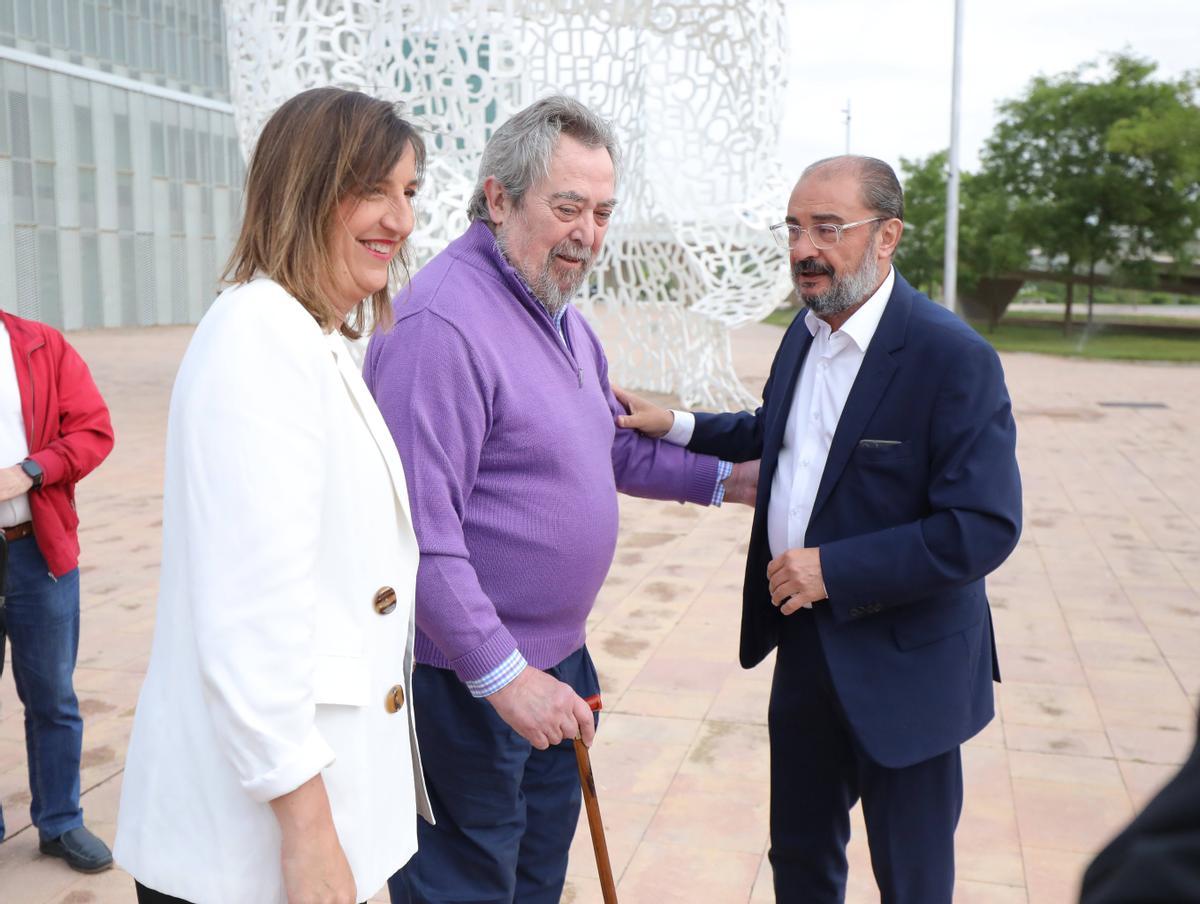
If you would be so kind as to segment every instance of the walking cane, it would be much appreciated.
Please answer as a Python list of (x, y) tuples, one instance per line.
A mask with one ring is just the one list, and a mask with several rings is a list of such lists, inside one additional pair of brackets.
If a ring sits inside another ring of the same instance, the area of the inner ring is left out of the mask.
[[(587, 817), (599, 875), (604, 904), (617, 904), (616, 890), (603, 827), (588, 750), (578, 736), (574, 741), (574, 746)], [(599, 694), (584, 698), (593, 712), (598, 712), (603, 708)]]

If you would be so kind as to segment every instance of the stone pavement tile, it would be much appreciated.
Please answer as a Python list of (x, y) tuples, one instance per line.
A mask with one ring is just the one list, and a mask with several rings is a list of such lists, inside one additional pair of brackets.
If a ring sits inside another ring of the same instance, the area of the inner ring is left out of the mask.
[(960, 878), (956, 879), (954, 893), (954, 904), (1026, 904), (1027, 900), (1022, 869), (1022, 878), (1020, 884), (1010, 885), (976, 881)]
[(1155, 726), (1165, 724), (1179, 724), (1189, 726), (1194, 721), (1192, 708), (1188, 695), (1165, 662), (1160, 670), (1134, 672), (1100, 669), (1088, 669), (1087, 673), (1092, 695), (1107, 727), (1114, 724)]
[(1072, 613), (1077, 611), (1128, 614), (1137, 611), (1132, 600), (1121, 586), (1110, 583), (1102, 586), (1090, 586), (1070, 585), (1054, 589), (1058, 605), (1065, 613)]
[(1060, 685), (1087, 686), (1087, 678), (1072, 647), (1053, 649), (1009, 643), (1006, 635), (1003, 643), (997, 642), (1002, 676), (1005, 682)]
[(693, 721), (697, 723), (705, 717), (713, 702), (716, 691), (664, 690), (648, 689), (631, 684), (622, 694), (616, 708), (620, 712)]
[[(605, 839), (614, 876), (619, 879), (626, 869), (657, 810), (657, 805), (638, 803), (614, 797), (603, 797), (597, 794), (605, 832)], [(598, 882), (597, 866), (585, 808), (581, 807), (579, 823), (570, 849), (568, 875), (583, 880)], [(586, 881), (579, 881), (580, 886), (587, 885)]]
[(48, 899), (51, 904), (133, 904), (136, 900), (136, 892), (133, 878), (122, 870), (115, 868), (104, 873), (88, 876), (78, 875), (74, 882), (58, 896)]
[(964, 788), (964, 807), (956, 837), (956, 872), (960, 879), (1005, 885), (1023, 886), (1023, 876), (1019, 836), (1009, 775), (1009, 755), (1003, 748), (981, 747), (972, 742), (963, 748)]
[(750, 898), (748, 904), (775, 904), (776, 899), (774, 894), (773, 877), (768, 857), (765, 853), (761, 860)]
[(765, 726), (740, 723), (707, 720), (701, 726), (668, 791), (668, 796), (684, 796), (696, 793), (719, 795), (734, 795), (765, 804), (769, 796), (769, 742)]
[(1010, 750), (1097, 757), (1113, 757), (1112, 747), (1106, 733), (1101, 730), (1086, 731), (1063, 729), (1052, 726), (1038, 726), (1015, 724), (1006, 724), (1004, 729), (1006, 745)]
[(1103, 641), (1122, 642), (1131, 638), (1152, 637), (1134, 608), (1130, 606), (1126, 612), (1070, 610), (1063, 614), (1073, 641)]
[(1200, 649), (1200, 624), (1167, 623), (1162, 621), (1148, 621), (1148, 631), (1164, 655), (1194, 656)]
[(1092, 858), (1092, 854), (1041, 848), (1027, 844), (1023, 849), (1026, 883), (1029, 904), (1075, 904), (1078, 900), (1080, 882), (1084, 870)]
[(1006, 726), (1021, 724), (1051, 727), (1074, 730), (1093, 731), (1103, 727), (1093, 699), (1087, 688), (1033, 683), (1005, 682), (998, 686), (997, 696)]
[(1102, 788), (1118, 792), (1125, 784), (1116, 759), (1020, 751), (1011, 751), (1008, 758), (1010, 775), (1015, 779), (1029, 779)]
[(686, 793), (673, 793), (673, 788), (662, 802), (645, 832), (644, 844), (680, 845), (688, 848), (739, 852), (760, 855), (766, 847), (768, 834), (768, 808), (765, 794), (704, 793), (689, 789)]
[(1119, 759), (1173, 765), (1180, 765), (1185, 761), (1193, 745), (1194, 732), (1191, 726), (1177, 726), (1168, 724), (1157, 727), (1144, 727), (1113, 725), (1106, 728), (1114, 753)]
[(709, 720), (724, 722), (742, 722), (766, 726), (767, 717), (767, 705), (770, 691), (773, 657), (771, 663), (763, 663), (751, 670), (737, 669), (725, 678), (707, 714)]
[(1154, 639), (1147, 634), (1139, 634), (1119, 640), (1100, 640), (1082, 639), (1075, 642), (1075, 647), (1082, 665), (1086, 668), (1111, 669), (1123, 671), (1156, 671), (1160, 669), (1164, 660), (1162, 653)]
[(630, 902), (653, 902), (657, 904), (695, 904), (699, 902), (736, 902), (748, 900), (758, 874), (761, 852), (751, 853), (718, 849), (709, 849), (646, 841), (641, 844), (617, 887), (619, 897)]
[(1135, 809), (1140, 812), (1145, 806), (1179, 770), (1175, 765), (1136, 762), (1122, 759), (1118, 764), (1126, 787)]
[(1025, 595), (1020, 610), (995, 609), (992, 614), (995, 635), (1003, 640), (1004, 644), (1033, 648), (1059, 650), (1071, 650), (1072, 641), (1067, 622), (1055, 605), (1052, 594), (1040, 596)]
[(968, 741), (966, 746), (988, 748), (1006, 748), (1005, 729), (1002, 718), (993, 718), (980, 732)]
[(76, 882), (80, 875), (72, 870), (60, 859), (43, 856), (38, 850), (38, 839), (36, 830), (31, 829), (9, 837), (0, 846), (0, 888), (4, 896), (3, 900), (21, 904), (40, 904), (55, 900)]
[(1132, 805), (1122, 783), (1114, 789), (1092, 785), (1071, 784), (1013, 777), (1012, 783), (1022, 846), (1081, 852), (1093, 852), (1133, 816)]
[(699, 729), (699, 721), (655, 717), (625, 713), (609, 713), (601, 717), (601, 726), (591, 752), (591, 757), (600, 800), (617, 797), (636, 802), (657, 805), (672, 782)]

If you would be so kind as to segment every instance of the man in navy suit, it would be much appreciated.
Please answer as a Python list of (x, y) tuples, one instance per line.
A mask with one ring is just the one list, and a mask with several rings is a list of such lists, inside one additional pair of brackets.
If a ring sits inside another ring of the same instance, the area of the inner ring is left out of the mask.
[(903, 193), (891, 167), (873, 158), (844, 156), (821, 161), (806, 169), (790, 197), (786, 220), (771, 229), (789, 253), (795, 286), (807, 309), (786, 331), (756, 413), (692, 414), (665, 411), (626, 394), (630, 414), (617, 422), (732, 461), (762, 460), (745, 577), (740, 660), (749, 669), (778, 647), (768, 716), (771, 751), (771, 857), (777, 901), (816, 904), (844, 900), (851, 807), (861, 798), (875, 877), (887, 904), (950, 904), (954, 881), (954, 836), (963, 797), (960, 745), (987, 725), (994, 712), (992, 681), (999, 678), (984, 578), (1014, 550), (1021, 527), (1021, 498), (1011, 406), (997, 354), (971, 327), (912, 288), (891, 266), (903, 229)]

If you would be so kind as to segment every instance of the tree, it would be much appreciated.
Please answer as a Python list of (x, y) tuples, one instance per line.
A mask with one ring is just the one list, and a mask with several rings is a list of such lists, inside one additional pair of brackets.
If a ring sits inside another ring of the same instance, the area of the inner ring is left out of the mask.
[(913, 286), (931, 296), (936, 294), (935, 289), (943, 280), (948, 151), (939, 151), (923, 159), (900, 158), (901, 179), (905, 195), (905, 227), (901, 242), (896, 253), (896, 263)]
[(1127, 54), (1110, 56), (1106, 73), (1099, 63), (1088, 63), (1064, 74), (1034, 78), (1024, 96), (999, 105), (1000, 120), (982, 155), (982, 174), (1008, 201), (1013, 229), (1027, 248), (1039, 250), (1048, 265), (1067, 275), (1067, 325), (1070, 321), (1074, 278), (1082, 267), (1088, 278), (1088, 320), (1092, 319), (1093, 291), (1098, 266), (1104, 262), (1133, 273), (1142, 270), (1155, 251), (1178, 252), (1200, 227), (1200, 157), (1195, 140), (1200, 131), (1200, 82), (1194, 74), (1172, 81), (1154, 81), (1155, 63)]
[[(990, 326), (994, 328), (1012, 295), (996, 296), (992, 290), (996, 278), (1027, 267), (1028, 255), (1021, 239), (1011, 226), (1011, 203), (992, 175), (964, 173), (960, 174), (959, 263), (957, 270), (957, 287), (967, 315), (986, 313)], [(948, 174), (948, 152), (940, 151), (922, 159), (901, 159), (905, 200), (905, 231), (896, 255), (897, 265), (912, 284), (932, 295), (944, 277), (945, 210)]]

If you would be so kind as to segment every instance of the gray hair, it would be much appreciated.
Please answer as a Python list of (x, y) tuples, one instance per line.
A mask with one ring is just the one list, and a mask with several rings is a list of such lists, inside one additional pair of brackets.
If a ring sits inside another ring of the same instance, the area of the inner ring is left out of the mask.
[(903, 190), (892, 167), (884, 161), (872, 157), (855, 155), (844, 155), (822, 159), (808, 166), (803, 172), (801, 178), (827, 170), (832, 174), (851, 173), (859, 178), (863, 203), (869, 209), (887, 217), (903, 220), (904, 212)]
[(468, 219), (492, 223), (484, 188), (486, 179), (494, 176), (519, 209), (527, 191), (538, 179), (548, 176), (551, 160), (561, 134), (568, 135), (588, 148), (605, 147), (613, 163), (615, 176), (620, 176), (620, 150), (613, 125), (575, 99), (561, 95), (553, 95), (539, 100), (513, 116), (495, 131), (485, 147), (481, 160), (477, 181), (468, 205)]

